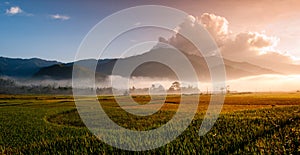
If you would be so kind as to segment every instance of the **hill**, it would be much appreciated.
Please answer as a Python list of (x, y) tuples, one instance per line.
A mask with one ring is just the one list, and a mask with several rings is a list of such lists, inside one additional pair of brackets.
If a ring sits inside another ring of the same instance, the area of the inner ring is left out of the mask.
[(0, 57), (0, 75), (5, 76), (15, 77), (19, 77), (23, 78), (26, 77), (30, 77), (42, 68), (45, 67), (51, 66), (56, 64), (60, 64), (60, 62), (54, 61), (49, 61), (36, 58), (27, 59), (13, 58)]
[[(76, 65), (86, 72), (93, 72), (92, 69), (93, 64), (97, 64), (96, 71), (97, 75), (106, 76), (113, 75), (112, 71), (116, 63), (125, 65), (129, 65), (142, 60), (147, 60), (151, 58), (158, 58), (166, 60), (173, 63), (177, 63), (179, 71), (185, 72), (186, 68), (180, 68), (181, 62), (176, 58), (172, 57), (173, 53), (172, 49), (164, 48), (157, 48), (143, 54), (129, 57), (125, 58), (115, 59), (103, 59), (98, 61), (94, 59), (83, 60), (76, 62)], [(255, 75), (266, 74), (278, 74), (278, 72), (258, 66), (245, 62), (237, 62), (224, 59), (224, 62), (227, 75), (227, 79), (234, 79), (242, 77)], [(176, 79), (176, 75), (173, 70), (164, 64), (152, 61), (150, 61), (140, 65), (133, 71), (132, 76), (141, 77), (159, 78), (163, 78)], [(47, 67), (42, 68), (33, 76), (36, 78), (67, 79), (71, 78), (72, 72), (72, 67), (74, 63), (65, 64), (55, 65)], [(194, 55), (190, 55), (185, 53), (185, 55), (191, 63), (195, 69), (198, 76), (201, 80), (208, 80), (210, 77), (209, 70), (206, 63), (204, 57)], [(125, 76), (125, 73), (114, 73), (114, 75)], [(222, 67), (220, 66), (213, 66), (216, 67)]]

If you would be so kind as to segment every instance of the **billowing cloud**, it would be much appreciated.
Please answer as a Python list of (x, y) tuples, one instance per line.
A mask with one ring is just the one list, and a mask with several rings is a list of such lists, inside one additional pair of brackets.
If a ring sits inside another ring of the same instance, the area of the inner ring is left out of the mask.
[(261, 49), (262, 48), (269, 47), (273, 47), (277, 46), (277, 44), (279, 41), (279, 39), (275, 37), (270, 37), (264, 34), (259, 33), (255, 32), (254, 33), (250, 32), (249, 31), (248, 35), (251, 36), (248, 41), (250, 45), (254, 47), (255, 48)]
[[(201, 31), (196, 30), (197, 25), (201, 25), (208, 30), (208, 31), (213, 38), (216, 42), (220, 46), (225, 43), (229, 35), (228, 25), (228, 21), (223, 17), (212, 14), (204, 13), (200, 18), (192, 16), (192, 15), (187, 16), (183, 23), (180, 24), (174, 31), (178, 33), (177, 34), (168, 40), (169, 44), (170, 44), (184, 52), (189, 54), (198, 55), (200, 54), (198, 50), (196, 48), (190, 41), (180, 35), (183, 34), (188, 34), (188, 36), (186, 37), (193, 38), (197, 38), (201, 40), (206, 40), (206, 38), (201, 38)], [(207, 55), (212, 55), (212, 53), (208, 52)]]
[[(199, 35), (193, 31), (196, 29), (194, 28), (195, 24), (200, 24), (199, 20), (197, 19), (193, 16), (189, 15), (189, 17), (188, 15), (183, 23), (182, 23), (175, 29), (176, 35), (167, 40), (165, 40), (161, 38), (158, 40), (161, 42), (169, 44), (182, 51), (183, 52), (194, 55), (198, 55), (199, 53), (195, 47), (191, 42), (181, 35), (182, 34), (189, 34), (197, 37)], [(191, 37), (190, 35), (189, 37)]]
[(207, 29), (219, 47), (222, 54), (224, 58), (235, 61), (242, 62), (246, 62), (266, 68), (274, 71), (280, 73), (284, 73), (288, 74), (295, 73), (300, 73), (300, 67), (295, 65), (300, 62), (298, 58), (294, 57), (287, 52), (278, 50), (277, 46), (280, 40), (277, 36), (269, 36), (263, 32), (238, 32), (232, 33), (229, 28), (229, 23), (225, 17), (218, 16), (214, 14), (204, 13), (200, 18), (189, 15), (182, 24), (179, 25), (174, 31), (178, 33), (172, 37), (168, 40), (161, 38), (158, 40), (161, 42), (167, 43), (186, 53), (198, 55), (199, 51), (193, 45), (190, 41), (180, 35), (183, 32), (187, 32), (191, 35), (196, 35), (197, 37), (201, 37), (195, 29), (195, 24), (200, 24)]
[(233, 37), (228, 39), (224, 45), (224, 46), (220, 47), (223, 57), (235, 61), (246, 62), (266, 68), (281, 73), (289, 74), (296, 73), (300, 73), (300, 67), (294, 65), (298, 63), (294, 57), (287, 52), (284, 52), (277, 49), (276, 48), (279, 41), (279, 38), (271, 36), (267, 36), (267, 35), (263, 33), (253, 32), (248, 32), (246, 33), (240, 33)]
[(224, 46), (220, 47), (222, 52), (223, 56), (229, 59), (240, 61), (245, 61), (249, 58), (258, 57), (262, 55), (266, 54), (270, 52), (274, 52), (277, 45), (279, 41), (279, 38), (275, 37), (271, 37), (261, 33), (255, 32), (248, 32), (244, 33), (240, 33), (233, 37), (235, 38), (228, 38), (225, 43)]
[[(214, 14), (205, 13), (199, 18), (190, 15), (186, 19), (177, 29), (177, 32), (183, 31), (185, 29), (193, 31), (194, 25), (199, 23), (203, 25), (209, 32), (215, 40), (218, 45), (223, 56), (228, 59), (236, 61), (244, 61), (259, 65), (262, 65), (268, 68), (272, 68), (280, 63), (291, 64), (295, 64), (297, 59), (292, 56), (287, 52), (283, 52), (276, 49), (277, 46), (280, 40), (278, 37), (273, 36), (269, 36), (264, 33), (254, 32), (245, 32), (237, 33), (236, 32), (234, 36), (229, 29), (229, 24), (228, 20), (224, 17), (218, 16)], [(183, 42), (181, 38), (177, 35), (168, 41), (174, 46), (179, 47), (184, 50), (188, 53), (194, 53), (195, 49), (192, 49), (192, 45)]]
[(19, 14), (23, 12), (23, 10), (18, 6), (13, 6), (15, 7), (11, 7), (11, 8), (6, 10), (6, 14), (11, 15)]
[(69, 16), (65, 15), (56, 14), (55, 15), (51, 15), (49, 16), (53, 19), (60, 20), (68, 20), (71, 18)]
[[(183, 23), (179, 25), (176, 29), (176, 32), (180, 33), (184, 31), (190, 31), (190, 35), (191, 34), (197, 35), (195, 28), (194, 28), (196, 24), (199, 24), (206, 28), (210, 34), (215, 40), (218, 43), (216, 44), (222, 45), (227, 39), (230, 33), (230, 32), (228, 28), (229, 23), (226, 18), (213, 14), (203, 13), (200, 18), (192, 16), (192, 15), (187, 16), (187, 17)], [(177, 39), (179, 38), (178, 36)]]
[(231, 35), (229, 28), (229, 23), (226, 18), (212, 14), (204, 13), (200, 19), (201, 24), (208, 30), (219, 46), (222, 54), (225, 58), (237, 61), (244, 61), (263, 66), (267, 68), (271, 69), (275, 66), (281, 63), (284, 64), (291, 64), (295, 63), (295, 62), (292, 56), (286, 52), (279, 51), (276, 48), (280, 40), (278, 37), (273, 36), (269, 36), (263, 33), (255, 32), (242, 32), (235, 35)]
[(219, 16), (217, 16), (214, 14), (205, 13), (201, 15), (200, 21), (202, 25), (206, 28), (215, 39), (218, 44), (223, 44), (223, 43), (227, 38), (229, 33), (228, 26), (229, 23), (226, 18)]

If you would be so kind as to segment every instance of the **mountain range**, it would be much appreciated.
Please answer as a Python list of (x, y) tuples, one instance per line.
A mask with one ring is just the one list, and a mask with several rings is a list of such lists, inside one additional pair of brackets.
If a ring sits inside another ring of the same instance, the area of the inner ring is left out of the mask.
[[(34, 58), (30, 59), (21, 59), (0, 57), (0, 76), (6, 76), (20, 78), (47, 79), (61, 80), (66, 79), (71, 79), (74, 64), (76, 64), (75, 68), (84, 74), (94, 74), (98, 77), (103, 78), (113, 74), (112, 71), (116, 63), (123, 64), (129, 64), (142, 59), (153, 58), (158, 58), (176, 62), (180, 68), (180, 60), (172, 59), (172, 49), (164, 48), (157, 48), (143, 54), (124, 58), (102, 59), (98, 60), (92, 59), (81, 60), (76, 62), (66, 63), (55, 61), (51, 61)], [(235, 79), (243, 77), (264, 74), (281, 74), (281, 71), (268, 69), (263, 67), (245, 62), (237, 62), (226, 59), (223, 59), (225, 66), (227, 79)], [(149, 61), (140, 65), (132, 72), (132, 76), (140, 77), (161, 78), (176, 79), (176, 74), (171, 68), (161, 63), (153, 61)], [(196, 73), (201, 80), (208, 80), (210, 77), (209, 70), (204, 57), (193, 55), (185, 54), (186, 57), (195, 69)], [(95, 73), (92, 68), (93, 64), (97, 64), (96, 71)], [(125, 76), (123, 73), (114, 73), (114, 75)], [(186, 69), (184, 68), (178, 70), (184, 71)], [(217, 68), (221, 66), (213, 66)], [(300, 66), (293, 66), (300, 68)]]
[(12, 58), (0, 57), (0, 75), (5, 76), (23, 78), (29, 78), (31, 77), (42, 68), (58, 64), (61, 64), (61, 62), (56, 61), (52, 61), (44, 60), (36, 58), (26, 59), (16, 58)]

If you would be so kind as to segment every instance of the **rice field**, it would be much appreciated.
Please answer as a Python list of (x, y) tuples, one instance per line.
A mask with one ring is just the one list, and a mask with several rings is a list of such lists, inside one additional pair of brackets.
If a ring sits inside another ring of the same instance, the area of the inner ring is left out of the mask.
[[(220, 116), (210, 131), (205, 135), (200, 137), (198, 133), (210, 99), (210, 95), (201, 95), (197, 112), (192, 122), (186, 130), (172, 142), (159, 148), (152, 150), (136, 152), (127, 151), (112, 147), (98, 139), (86, 128), (79, 116), (72, 96), (36, 95), (0, 95), (0, 128), (1, 132), (0, 139), (0, 154), (110, 154), (115, 153), (126, 154), (130, 153), (139, 154), (218, 154), (300, 154), (300, 93), (258, 93), (256, 94), (230, 94), (226, 95), (225, 102)], [(179, 104), (180, 96), (171, 95), (166, 98), (165, 103), (158, 112), (148, 117), (136, 116), (128, 113), (118, 106), (114, 97), (110, 96), (99, 96), (98, 99), (102, 107), (110, 118), (119, 125), (130, 130), (145, 131), (158, 128), (169, 121), (175, 114)], [(138, 103), (146, 105), (151, 96), (133, 96), (133, 99)], [(152, 104), (147, 107), (151, 109)]]

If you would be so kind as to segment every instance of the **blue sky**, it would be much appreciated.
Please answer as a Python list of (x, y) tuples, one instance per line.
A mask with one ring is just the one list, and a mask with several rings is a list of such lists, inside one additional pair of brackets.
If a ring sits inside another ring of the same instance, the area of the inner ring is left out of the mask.
[[(0, 0), (0, 56), (23, 58), (29, 58), (36, 57), (44, 59), (68, 62), (74, 59), (77, 49), (85, 36), (96, 24), (109, 15), (125, 8), (146, 4), (161, 4), (154, 1), (145, 1), (141, 3), (137, 2), (123, 1), (104, 1), (88, 0), (84, 1), (74, 0), (70, 1), (66, 0), (53, 0), (49, 1), (31, 0), (11, 0)], [(18, 13), (12, 14), (6, 12), (13, 7), (19, 7), (22, 11)], [(54, 19), (54, 15), (67, 18), (69, 19)]]
[[(46, 59), (56, 59), (62, 61), (71, 61), (82, 39), (93, 26), (106, 16), (120, 9), (121, 8), (109, 3), (103, 3), (91, 4), (87, 2), (67, 1), (41, 1), (37, 0), (23, 1), (0, 1), (0, 22), (1, 20), (0, 29), (0, 52), (2, 56), (17, 57), (27, 58), (34, 57), (40, 57)], [(6, 10), (16, 6), (22, 9), (22, 13), (17, 13), (13, 15), (7, 14)], [(69, 19), (55, 19), (51, 18), (51, 15), (57, 15), (69, 17)]]
[[(278, 49), (282, 51), (288, 52), (295, 56), (300, 57), (298, 46), (300, 44), (299, 15), (299, 8), (298, 1), (290, 0), (283, 4), (281, 1), (270, 5), (270, 1), (266, 0), (262, 2), (245, 1), (243, 2), (231, 0), (225, 2), (216, 0), (206, 1), (168, 1), (163, 2), (157, 1), (145, 1), (141, 2), (129, 1), (104, 1), (88, 0), (84, 1), (74, 0), (52, 0), (48, 1), (34, 0), (0, 0), (0, 56), (27, 58), (38, 57), (38, 58), (68, 62), (74, 59), (77, 49), (85, 35), (89, 32), (91, 28), (105, 17), (119, 10), (134, 6), (140, 5), (151, 4), (164, 5), (177, 8), (195, 16), (200, 16), (205, 12), (212, 13), (226, 17), (230, 24), (230, 29), (235, 33), (246, 31), (251, 31), (264, 32), (268, 35), (280, 38)], [(271, 9), (275, 11), (269, 13), (263, 9)]]

